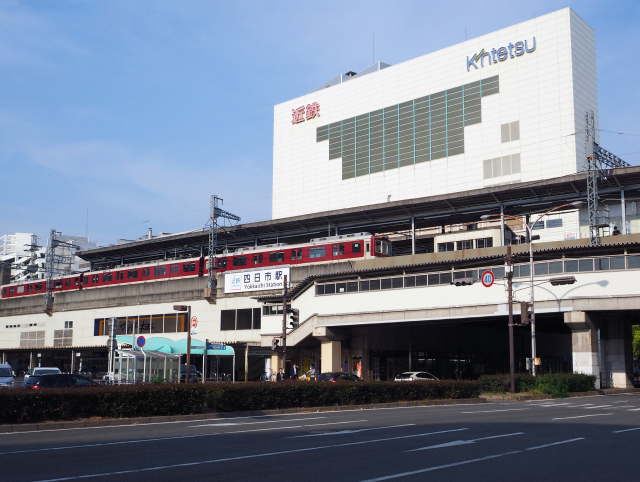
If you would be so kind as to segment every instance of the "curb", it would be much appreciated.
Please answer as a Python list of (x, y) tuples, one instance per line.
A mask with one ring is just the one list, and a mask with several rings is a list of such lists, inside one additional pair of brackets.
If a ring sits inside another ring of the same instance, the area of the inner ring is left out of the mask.
[(253, 411), (205, 412), (196, 414), (129, 418), (88, 419), (70, 421), (54, 421), (34, 423), (0, 425), (0, 433), (14, 433), (36, 431), (70, 429), (113, 426), (186, 421), (202, 419), (204, 416), (208, 419), (224, 419), (234, 417), (243, 417), (303, 413), (313, 413), (337, 411), (352, 411), (372, 409), (452, 405), (478, 403), (487, 403), (485, 398), (465, 398), (463, 399), (428, 400), (394, 402), (354, 405), (339, 405), (316, 407), (299, 407), (284, 409), (276, 409)]

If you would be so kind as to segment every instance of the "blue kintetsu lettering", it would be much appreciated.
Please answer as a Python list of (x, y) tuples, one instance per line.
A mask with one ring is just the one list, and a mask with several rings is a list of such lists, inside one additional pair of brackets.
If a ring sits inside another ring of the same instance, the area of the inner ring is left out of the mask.
[(467, 63), (466, 61), (467, 70), (484, 68), (486, 59), (486, 65), (490, 65), (494, 63), (501, 62), (521, 56), (527, 53), (533, 53), (536, 49), (536, 39), (535, 36), (530, 40), (511, 42), (507, 45), (492, 49), (488, 51), (484, 48), (470, 56), (467, 56)]

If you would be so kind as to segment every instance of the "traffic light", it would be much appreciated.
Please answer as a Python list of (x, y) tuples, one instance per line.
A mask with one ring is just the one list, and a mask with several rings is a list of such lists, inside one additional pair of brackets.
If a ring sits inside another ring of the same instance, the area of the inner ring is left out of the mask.
[(289, 310), (290, 316), (290, 320), (289, 324), (292, 329), (298, 328), (299, 324), (299, 311), (298, 309), (290, 308)]
[(277, 350), (280, 345), (280, 339), (278, 338), (273, 338), (272, 341), (272, 350), (275, 351)]

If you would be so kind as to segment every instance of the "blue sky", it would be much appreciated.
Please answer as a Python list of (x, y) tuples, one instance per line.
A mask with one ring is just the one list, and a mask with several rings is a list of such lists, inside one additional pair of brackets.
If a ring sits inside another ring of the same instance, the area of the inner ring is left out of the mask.
[[(139, 236), (151, 225), (155, 231), (175, 232), (199, 228), (206, 224), (209, 192), (225, 197), (225, 207), (246, 221), (270, 219), (273, 105), (314, 89), (341, 72), (361, 69), (372, 63), (372, 38), (375, 32), (377, 59), (393, 64), (566, 6), (562, 1), (333, 1), (172, 1), (90, 0), (22, 1), (0, 0), (0, 223), (0, 232), (34, 232), (44, 234), (52, 227), (67, 234), (84, 234), (88, 209), (88, 235), (101, 244)], [(640, 164), (640, 102), (638, 52), (640, 45), (640, 1), (577, 1), (570, 4), (597, 32), (601, 144), (634, 164)]]

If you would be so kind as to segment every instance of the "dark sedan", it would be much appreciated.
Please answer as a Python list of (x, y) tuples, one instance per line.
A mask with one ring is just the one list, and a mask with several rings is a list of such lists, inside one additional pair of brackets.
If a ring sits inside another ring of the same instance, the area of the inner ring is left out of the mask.
[(28, 381), (25, 382), (25, 387), (34, 389), (51, 388), (76, 388), (93, 386), (97, 385), (93, 381), (81, 375), (69, 374), (50, 374), (46, 375), (37, 375), (29, 377)]
[(362, 381), (358, 376), (352, 374), (341, 372), (329, 372), (327, 373), (323, 373), (318, 376), (318, 381), (327, 381), (332, 383), (346, 381), (353, 382)]

